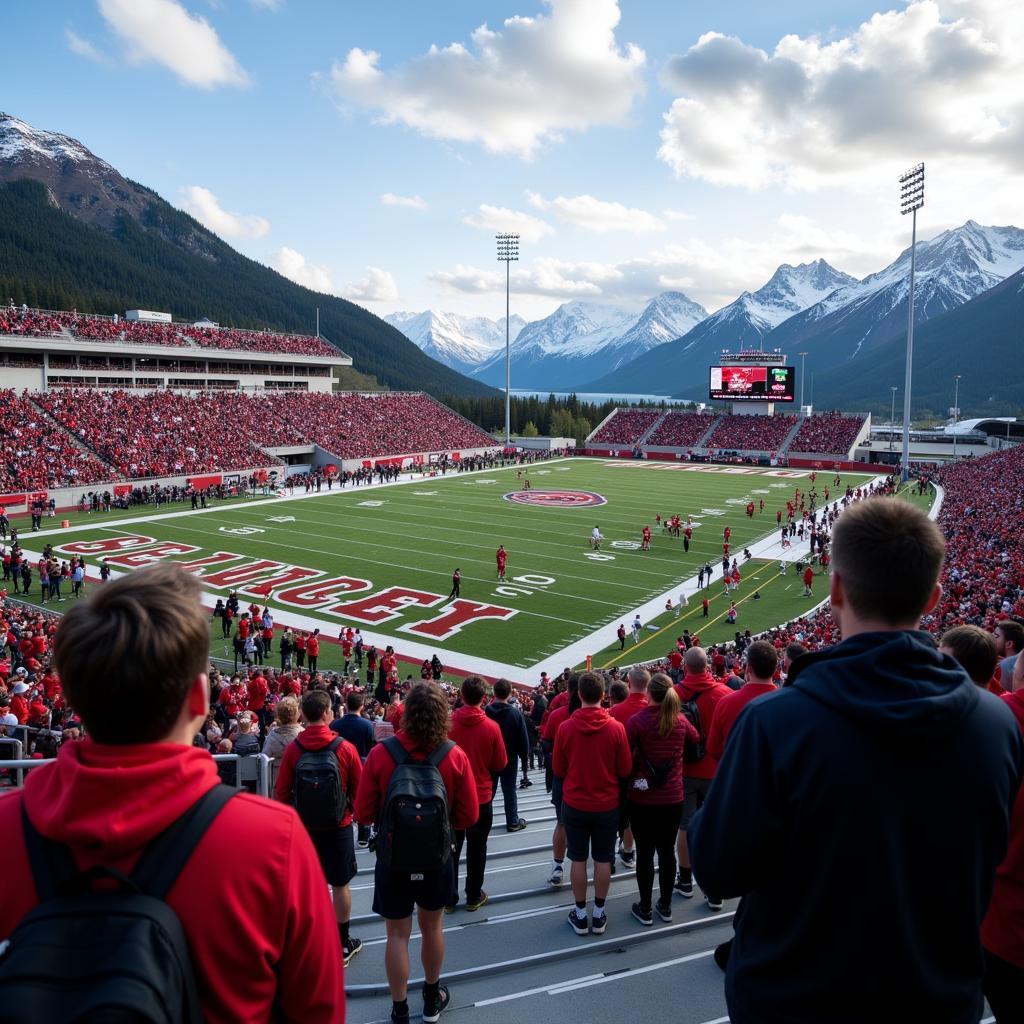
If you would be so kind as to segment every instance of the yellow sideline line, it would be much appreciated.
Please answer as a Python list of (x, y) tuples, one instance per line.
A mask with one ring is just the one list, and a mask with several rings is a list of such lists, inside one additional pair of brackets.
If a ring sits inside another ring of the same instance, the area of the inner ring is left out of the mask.
[[(679, 623), (697, 615), (698, 608), (694, 608), (693, 610), (678, 618), (673, 618), (673, 621), (627, 649), (632, 652), (653, 640)], [(772, 565), (776, 564), (774, 560), (768, 560), (767, 564), (750, 576), (750, 583), (759, 578), (761, 574)], [(709, 619), (706, 625), (710, 626), (725, 618), (728, 613), (728, 608), (726, 611), (715, 617)], [(614, 658), (599, 667), (602, 669), (606, 669), (616, 664), (622, 658)], [(754, 591), (736, 602), (737, 607), (752, 598)], [(717, 597), (713, 597), (708, 600), (724, 599), (724, 594)], [(700, 595), (702, 591), (698, 590), (694, 596)], [(624, 654), (626, 650), (622, 650), (619, 654)], [(778, 572), (777, 576), (784, 576)]]

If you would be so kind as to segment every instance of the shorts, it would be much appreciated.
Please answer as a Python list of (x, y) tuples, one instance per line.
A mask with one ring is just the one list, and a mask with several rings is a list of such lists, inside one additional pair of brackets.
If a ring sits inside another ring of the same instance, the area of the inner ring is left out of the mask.
[(690, 821), (696, 812), (703, 804), (707, 796), (713, 780), (709, 779), (691, 778), (684, 777), (684, 797), (682, 815), (679, 827), (681, 831), (686, 832)]
[(563, 824), (563, 780), (557, 776), (552, 776), (551, 802), (555, 809), (556, 815), (556, 824)]
[(315, 849), (327, 882), (332, 886), (339, 887), (346, 885), (357, 873), (356, 857), (352, 829), (349, 825), (335, 829), (326, 829), (310, 830), (309, 834)]
[(456, 890), (455, 859), (450, 856), (447, 863), (442, 869), (426, 873), (420, 878), (414, 880), (407, 874), (392, 871), (377, 860), (374, 871), (374, 893), (372, 907), (373, 912), (386, 919), (399, 920), (410, 917), (416, 907), (428, 911), (438, 911), (451, 902), (452, 892)]
[(618, 807), (608, 811), (580, 811), (563, 802), (562, 809), (562, 822), (565, 826), (567, 842), (567, 857), (573, 861), (586, 861), (589, 855), (597, 863), (611, 863), (614, 859), (618, 834), (619, 812)]

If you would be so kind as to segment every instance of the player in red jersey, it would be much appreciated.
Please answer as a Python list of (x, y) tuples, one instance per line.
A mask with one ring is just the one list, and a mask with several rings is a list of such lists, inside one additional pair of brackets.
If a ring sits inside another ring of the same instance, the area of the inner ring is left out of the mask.
[(645, 525), (642, 531), (642, 539), (641, 550), (648, 551), (650, 550), (651, 540), (651, 532), (650, 527)]
[(506, 582), (506, 575), (507, 553), (502, 544), (496, 551), (496, 560), (498, 580), (502, 582)]
[(728, 543), (731, 537), (731, 526), (726, 525), (723, 531), (723, 535), (724, 541)]

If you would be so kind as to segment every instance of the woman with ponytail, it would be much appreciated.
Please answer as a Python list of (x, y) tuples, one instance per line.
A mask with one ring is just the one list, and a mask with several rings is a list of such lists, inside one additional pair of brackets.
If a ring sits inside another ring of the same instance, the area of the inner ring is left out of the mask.
[(680, 702), (670, 678), (665, 673), (657, 673), (651, 678), (647, 691), (649, 706), (633, 716), (626, 724), (627, 734), (633, 754), (633, 771), (629, 788), (629, 810), (636, 850), (636, 876), (640, 900), (632, 905), (632, 915), (645, 927), (653, 924), (652, 902), (654, 879), (654, 860), (657, 853), (660, 897), (654, 908), (663, 921), (672, 921), (671, 902), (676, 866), (675, 841), (681, 818), (683, 801), (683, 751), (687, 742), (697, 742), (699, 737), (693, 725), (680, 714)]

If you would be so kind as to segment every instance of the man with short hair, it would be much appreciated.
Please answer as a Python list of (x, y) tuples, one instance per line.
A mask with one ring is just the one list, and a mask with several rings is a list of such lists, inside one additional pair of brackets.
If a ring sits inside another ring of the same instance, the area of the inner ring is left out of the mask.
[(303, 796), (300, 762), (311, 753), (331, 749), (336, 757), (341, 788), (345, 799), (339, 820), (333, 825), (307, 826), (328, 884), (332, 886), (335, 916), (346, 967), (362, 947), (361, 940), (350, 935), (351, 895), (349, 884), (357, 871), (352, 829), (353, 811), (362, 770), (362, 763), (354, 746), (330, 730), (331, 708), (329, 695), (324, 690), (310, 690), (303, 695), (300, 702), (301, 714), (305, 727), (301, 734), (287, 746), (281, 762), (274, 793), (275, 799), (284, 803), (297, 803), (301, 811)]
[(484, 710), (486, 715), (497, 724), (503, 737), (507, 758), (506, 766), (496, 775), (502, 789), (507, 832), (516, 832), (527, 828), (527, 823), (518, 813), (517, 777), (519, 763), (521, 759), (523, 777), (527, 778), (527, 761), (530, 747), (526, 721), (521, 711), (509, 703), (511, 684), (507, 679), (498, 679), (493, 687), (494, 698)]
[[(365, 698), (363, 693), (351, 692), (345, 697), (345, 707), (343, 716), (332, 722), (330, 726), (331, 730), (352, 744), (363, 764), (376, 741), (374, 725), (362, 715)], [(357, 846), (368, 847), (370, 834), (369, 827), (359, 823), (357, 830)]]
[[(630, 719), (648, 706), (647, 689), (651, 677), (649, 672), (639, 666), (635, 666), (627, 673), (628, 693), (624, 700), (609, 708), (609, 715), (625, 727)], [(634, 837), (628, 821), (620, 822), (620, 843), (618, 853), (624, 864), (631, 867), (635, 862)]]
[[(200, 581), (172, 563), (162, 563), (122, 576), (76, 604), (61, 622), (55, 640), (55, 662), (66, 697), (86, 727), (88, 737), (62, 746), (58, 760), (31, 771), (23, 789), (0, 799), (0, 828), (4, 837), (4, 897), (0, 904), (0, 935), (8, 936), (39, 899), (24, 839), (23, 815), (40, 836), (69, 850), (79, 871), (101, 866), (130, 873), (148, 844), (220, 786), (217, 770), (207, 751), (191, 745), (209, 710), (209, 620), (200, 603)], [(180, 921), (188, 943), (204, 1020), (216, 1024), (275, 1018), (333, 1024), (344, 1017), (343, 969), (340, 944), (324, 888), (324, 878), (310, 840), (291, 809), (242, 792), (231, 797), (214, 818), (164, 900)], [(232, 917), (211, 916), (210, 908), (223, 905), (225, 893), (232, 893)], [(245, 978), (245, 984), (225, 984), (225, 978)]]
[(781, 669), (783, 680), (783, 685), (786, 685), (792, 664), (802, 655), (808, 653), (808, 649), (803, 644), (796, 642), (791, 642), (784, 648), (781, 660)]
[(778, 654), (774, 647), (766, 641), (758, 640), (750, 644), (747, 650), (743, 684), (739, 689), (722, 698), (716, 706), (707, 736), (707, 752), (719, 762), (722, 758), (729, 735), (738, 716), (750, 702), (763, 695), (774, 692), (776, 688), (773, 679), (778, 663)]
[(977, 626), (969, 625), (961, 625), (945, 632), (939, 641), (939, 651), (957, 661), (974, 683), (998, 695), (1007, 691), (994, 677), (998, 661), (997, 642), (994, 636)]
[(466, 848), (466, 910), (475, 911), (486, 905), (488, 898), (483, 886), (487, 852), (487, 843), (493, 819), (493, 802), (496, 775), (505, 769), (508, 762), (505, 742), (498, 724), (485, 714), (481, 706), (485, 693), (483, 680), (475, 674), (464, 679), (460, 690), (463, 706), (454, 712), (448, 737), (465, 751), (473, 771), (479, 804), (479, 816), (476, 823), (455, 833), (455, 848), (453, 856), (455, 865), (453, 894), (445, 910), (453, 913), (458, 902), (458, 866), (464, 844)]
[(1001, 659), (998, 664), (1002, 686), (1009, 691), (1013, 677), (1015, 664), (1019, 654), (1024, 648), (1024, 625), (1018, 619), (1005, 619), (997, 623), (993, 632), (998, 646), (998, 654)]
[(837, 520), (832, 541), (831, 609), (843, 642), (800, 658), (790, 675), (789, 685), (750, 704), (737, 720), (712, 789), (689, 828), (696, 875), (726, 897), (742, 896), (725, 982), (729, 1017), (736, 1024), (767, 1021), (824, 1024), (858, 1021), (958, 1024), (981, 1017), (983, 960), (979, 930), (992, 890), (993, 876), (1007, 849), (1009, 817), (1024, 763), (1024, 741), (1005, 703), (974, 684), (959, 666), (940, 654), (918, 623), (939, 604), (944, 541), (936, 525), (909, 503), (880, 497), (851, 504)]

